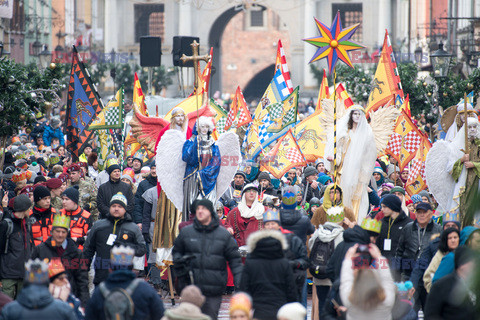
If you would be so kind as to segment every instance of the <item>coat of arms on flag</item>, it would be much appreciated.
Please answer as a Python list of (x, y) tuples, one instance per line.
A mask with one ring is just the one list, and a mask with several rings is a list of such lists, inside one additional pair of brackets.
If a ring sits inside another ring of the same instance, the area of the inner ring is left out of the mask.
[(89, 125), (89, 130), (108, 129), (122, 129), (123, 111), (123, 88), (118, 90), (115, 97), (111, 100), (108, 103), (92, 122), (90, 126)]

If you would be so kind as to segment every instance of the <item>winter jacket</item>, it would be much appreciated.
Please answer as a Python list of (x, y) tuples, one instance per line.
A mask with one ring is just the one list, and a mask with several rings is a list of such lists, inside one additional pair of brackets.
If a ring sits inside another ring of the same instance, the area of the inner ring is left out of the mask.
[(60, 320), (75, 320), (77, 319), (73, 309), (65, 302), (53, 298), (46, 285), (36, 285), (32, 284), (23, 288), (18, 295), (17, 299), (4, 307), (0, 316), (0, 320), (13, 320), (24, 319), (47, 320), (57, 319)]
[[(443, 277), (453, 272), (454, 270), (454, 262), (455, 252), (450, 252), (443, 258), (433, 278), (432, 282), (433, 284), (438, 280)], [(471, 235), (477, 228), (470, 226), (468, 226), (463, 228), (463, 229), (460, 233), (460, 245), (464, 245)]]
[(325, 320), (346, 320), (346, 315), (344, 312), (342, 316), (338, 317), (338, 315), (332, 300), (335, 300), (340, 306), (344, 306), (343, 305), (340, 295), (340, 281), (338, 278), (333, 284), (326, 298), (324, 306), (322, 310), (320, 310), (320, 319)]
[[(403, 229), (406, 225), (412, 221), (406, 214), (402, 211), (396, 219), (392, 219), (386, 216), (382, 218), (382, 224), (380, 233), (376, 241), (376, 244), (380, 250), (383, 256), (387, 258), (390, 261), (395, 257), (397, 250), (398, 245)], [(391, 239), (391, 250), (384, 250), (384, 244), (386, 239)], [(391, 225), (390, 228), (390, 233), (389, 230), (389, 225)]]
[(249, 218), (245, 218), (241, 216), (241, 213), (238, 207), (234, 207), (227, 215), (226, 220), (226, 227), (231, 227), (234, 231), (234, 238), (237, 243), (238, 247), (244, 246), (246, 243), (249, 236), (253, 233), (263, 228), (263, 220), (257, 220), (254, 216)]
[(437, 249), (437, 253), (435, 255), (432, 259), (429, 265), (425, 271), (423, 278), (424, 284), (425, 290), (426, 288), (427, 293), (429, 293), (431, 289), (433, 276), (438, 268), (439, 264), (440, 265), (441, 261), (446, 254), (438, 250)]
[[(380, 267), (375, 269), (370, 269), (376, 274), (379, 283), (382, 287), (385, 293), (385, 299), (373, 309), (367, 311), (351, 303), (349, 299), (354, 283), (354, 273), (352, 267), (352, 261), (345, 260), (342, 265), (340, 283), (340, 295), (343, 302), (348, 311), (347, 314), (347, 320), (353, 319), (358, 320), (366, 319), (367, 320), (385, 320), (392, 319), (391, 313), (395, 302), (395, 297), (396, 287), (391, 274), (388, 264), (380, 265)], [(381, 256), (380, 260), (385, 258)]]
[(241, 201), (242, 197), (241, 193), (245, 184), (245, 183), (239, 186), (235, 185), (233, 181), (221, 197), (220, 200), (224, 205), (225, 206), (231, 210), (232, 209), (236, 207), (240, 201)]
[(61, 145), (65, 145), (64, 136), (62, 132), (61, 128), (53, 129), (50, 125), (46, 125), (43, 132), (43, 137), (44, 145), (47, 146), (51, 146), (52, 137), (53, 138), (58, 138), (59, 140), (59, 144)]
[(338, 279), (339, 280), (341, 267), (347, 250), (356, 244), (370, 244), (370, 236), (368, 232), (356, 224), (353, 228), (345, 230), (343, 234), (343, 240), (335, 249), (331, 257), (328, 262), (326, 270), (327, 275), (329, 279), (333, 282)]
[(31, 226), (32, 234), (34, 241), (35, 245), (38, 245), (43, 242), (47, 240), (50, 236), (51, 228), (53, 220), (53, 215), (58, 212), (51, 206), (47, 209), (38, 208), (34, 205), (30, 213), (29, 223)]
[[(7, 211), (5, 213), (8, 218), (12, 220), (13, 226), (12, 233), (9, 238), (7, 253), (0, 252), (0, 279), (23, 279), (25, 274), (25, 269), (24, 265), (30, 258), (31, 250), (34, 245), (30, 227), (28, 223), (27, 219), (17, 219), (11, 212)], [(6, 244), (7, 239), (6, 235), (8, 226), (6, 221), (4, 219), (0, 224), (0, 248), (4, 249)]]
[(295, 288), (293, 277), (292, 269), (288, 261), (284, 257), (284, 251), (288, 245), (286, 239), (279, 231), (269, 230), (262, 230), (251, 235), (248, 240), (247, 245), (250, 253), (246, 259), (239, 289), (248, 293), (252, 296), (254, 313), (254, 318), (264, 320), (275, 319), (279, 308), (287, 303), (297, 301), (298, 297)]
[(190, 265), (193, 275), (195, 284), (199, 287), (204, 295), (208, 297), (218, 296), (223, 294), (226, 288), (227, 280), (227, 270), (226, 266), (228, 261), (237, 286), (241, 275), (242, 265), (238, 247), (233, 238), (225, 228), (221, 227), (217, 215), (212, 211), (212, 219), (209, 225), (203, 225), (195, 218), (193, 224), (185, 227), (181, 230), (175, 241), (172, 253), (174, 264), (177, 268), (185, 265), (184, 260), (185, 256), (193, 255)]
[(191, 303), (187, 302), (181, 302), (179, 306), (165, 311), (164, 316), (161, 320), (212, 320), (209, 316), (202, 313), (201, 309), (197, 306)]
[(88, 264), (86, 260), (82, 259), (81, 252), (78, 248), (74, 240), (70, 238), (65, 239), (67, 243), (65, 250), (60, 257), (58, 250), (52, 244), (52, 238), (50, 237), (43, 243), (33, 248), (31, 256), (32, 260), (37, 258), (41, 260), (46, 259), (51, 260), (55, 258), (60, 258), (65, 269), (71, 286), (71, 291), (75, 296), (79, 298), (82, 303), (82, 306), (86, 306), (87, 301), (90, 297), (88, 289)]
[(284, 209), (280, 209), (280, 218), (282, 227), (295, 233), (302, 241), (302, 243), (306, 243), (307, 235), (312, 235), (315, 229), (307, 215), (304, 210)]
[(474, 303), (472, 302), (469, 289), (466, 284), (465, 280), (461, 279), (455, 271), (434, 283), (430, 293), (428, 294), (424, 312), (425, 319), (430, 320), (439, 320), (460, 319), (465, 320), (476, 319)]
[[(142, 281), (136, 288), (131, 296), (134, 306), (134, 314), (132, 319), (147, 319), (156, 320), (161, 319), (164, 313), (164, 308), (163, 303), (158, 294), (147, 282)], [(98, 286), (93, 293), (92, 297), (89, 301), (85, 311), (85, 318), (95, 320), (106, 320), (104, 310), (104, 298)], [(105, 282), (107, 289), (112, 290), (115, 288), (121, 288), (126, 289), (131, 282), (137, 277), (132, 271), (126, 270), (117, 270), (109, 275)]]
[(423, 231), (419, 228), (418, 222), (415, 220), (404, 227), (401, 233), (396, 252), (396, 257), (395, 262), (397, 263), (396, 267), (401, 270), (405, 277), (410, 277), (412, 271), (415, 266), (416, 262), (420, 257), (423, 251), (428, 245), (433, 234), (442, 233), (442, 227), (431, 220)]
[(143, 201), (142, 224), (142, 234), (150, 234), (150, 226), (155, 219), (156, 215), (158, 200), (158, 194), (156, 186), (154, 186), (143, 193), (142, 197)]
[(277, 189), (274, 189), (272, 185), (271, 184), (266, 188), (261, 188), (259, 185), (259, 199), (261, 199), (263, 200), (270, 196), (270, 198), (278, 198), (281, 196), (281, 192)]
[(423, 251), (414, 268), (411, 274), (410, 279), (418, 292), (419, 288), (424, 286), (423, 279), (424, 273), (426, 270), (437, 251), (440, 240), (440, 236), (436, 236)]
[(133, 219), (135, 223), (142, 223), (142, 219), (143, 211), (144, 200), (141, 196), (145, 193), (144, 192), (153, 187), (157, 186), (157, 179), (150, 174), (144, 180), (139, 183), (137, 190), (135, 194), (135, 205), (133, 215)]
[(105, 170), (104, 170), (100, 172), (99, 173), (95, 180), (95, 184), (98, 189), (102, 184), (103, 184), (109, 181), (110, 179), (110, 177), (107, 171)]
[(0, 314), (4, 306), (13, 301), (10, 297), (2, 292), (0, 292)]
[(294, 281), (296, 286), (297, 292), (297, 296), (301, 297), (303, 289), (307, 275), (306, 271), (310, 264), (307, 251), (305, 244), (301, 241), (299, 237), (294, 234), (290, 231), (286, 230), (281, 230), (285, 237), (288, 245), (288, 249), (284, 251), (285, 258), (288, 260), (291, 267), (293, 271)]
[[(96, 252), (96, 256), (94, 264), (95, 273), (94, 284), (98, 284), (107, 278), (110, 266), (110, 252), (113, 246), (120, 245), (126, 245), (135, 249), (135, 256), (140, 257), (146, 253), (146, 245), (143, 237), (137, 225), (131, 221), (133, 220), (127, 212), (124, 218), (118, 220), (114, 218), (109, 214), (106, 219), (99, 220), (94, 224), (89, 233), (84, 248), (84, 258), (89, 260), (89, 267)], [(111, 234), (115, 234), (116, 238), (112, 245), (106, 244)]]
[(306, 187), (307, 182), (306, 179), (303, 179), (301, 187), (302, 191), (304, 192), (305, 200), (308, 204), (313, 197), (320, 199), (323, 197), (324, 190), (322, 190), (322, 186), (319, 182), (317, 188), (314, 189), (311, 185), (312, 184), (308, 184), (308, 187)]
[[(97, 199), (97, 208), (100, 214), (100, 219), (105, 219), (109, 213), (110, 207), (110, 202), (112, 197), (119, 192), (123, 193), (123, 194), (127, 199), (127, 213), (132, 215), (134, 210), (134, 198), (131, 187), (127, 184), (119, 180), (116, 182), (110, 179), (109, 181), (101, 185), (98, 190)], [(141, 221), (137, 222), (140, 223)]]

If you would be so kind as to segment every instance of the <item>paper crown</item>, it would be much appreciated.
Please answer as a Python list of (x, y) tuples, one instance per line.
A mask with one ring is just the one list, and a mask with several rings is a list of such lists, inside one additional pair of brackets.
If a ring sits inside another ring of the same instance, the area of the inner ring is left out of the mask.
[(112, 248), (111, 253), (111, 264), (115, 266), (130, 266), (133, 264), (133, 260), (135, 252), (135, 250), (131, 248), (126, 246), (120, 245), (121, 246), (116, 246)]
[(106, 165), (105, 168), (107, 168), (112, 165), (118, 165), (118, 160), (115, 158), (111, 158), (106, 161)]
[(245, 293), (241, 292), (236, 294), (231, 298), (230, 303), (229, 313), (232, 314), (232, 312), (239, 310), (240, 310), (244, 311), (249, 317), (252, 306), (252, 301), (249, 295)]
[(125, 168), (123, 171), (123, 175), (128, 175), (133, 179), (134, 179), (135, 173), (133, 169), (131, 168)]
[(49, 165), (52, 166), (58, 164), (60, 162), (60, 158), (58, 154), (54, 153), (52, 153), (49, 158)]
[(49, 262), (48, 267), (48, 274), (49, 278), (51, 278), (62, 273), (66, 271), (65, 268), (62, 263), (60, 258), (54, 258)]
[(17, 152), (15, 155), (15, 159), (18, 160), (22, 159), (26, 159), (26, 154), (22, 152)]
[(339, 223), (343, 222), (344, 218), (344, 207), (334, 206), (327, 210), (326, 215), (327, 222), (338, 223)]
[(279, 212), (277, 211), (271, 210), (267, 210), (263, 215), (263, 223), (270, 222), (268, 221), (273, 221), (280, 222)]
[(12, 178), (12, 182), (16, 183), (20, 181), (25, 180), (27, 179), (26, 174), (26, 172), (21, 172), (17, 171), (13, 174)]
[(25, 265), (25, 281), (32, 284), (45, 284), (49, 282), (49, 278), (48, 267), (47, 263), (38, 259), (33, 260), (29, 259)]
[(53, 220), (52, 224), (52, 228), (59, 227), (65, 228), (65, 229), (69, 230), (70, 228), (70, 223), (71, 219), (69, 216), (61, 214), (55, 214)]
[(364, 218), (361, 224), (361, 227), (365, 230), (380, 234), (382, 223), (380, 220), (373, 219), (369, 217), (365, 218)]
[(292, 187), (293, 186), (289, 186), (284, 188), (282, 196), (282, 204), (284, 207), (287, 206), (292, 206), (296, 205), (297, 199), (296, 201), (296, 197), (297, 191), (296, 193), (296, 188)]

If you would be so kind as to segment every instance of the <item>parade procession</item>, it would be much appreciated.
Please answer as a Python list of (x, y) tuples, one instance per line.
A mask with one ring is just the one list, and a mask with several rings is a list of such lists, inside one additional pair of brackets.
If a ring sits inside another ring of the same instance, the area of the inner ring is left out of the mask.
[(351, 320), (480, 319), (480, 0), (355, 0), (0, 0), (0, 305), (0, 320), (162, 319), (301, 320), (346, 319)]

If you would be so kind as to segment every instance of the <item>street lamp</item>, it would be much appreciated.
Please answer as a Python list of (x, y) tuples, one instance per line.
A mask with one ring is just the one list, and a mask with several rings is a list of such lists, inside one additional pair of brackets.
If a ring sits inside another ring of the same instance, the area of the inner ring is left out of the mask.
[(2, 57), (3, 53), (4, 46), (3, 42), (0, 42), (0, 57)]
[(435, 78), (443, 79), (447, 77), (451, 60), (453, 55), (446, 52), (443, 48), (444, 46), (442, 42), (440, 42), (439, 47), (439, 49), (432, 53), (430, 56)]
[(32, 44), (33, 54), (35, 56), (39, 56), (40, 52), (41, 54), (42, 44), (37, 40)]
[(115, 48), (112, 48), (111, 53), (110, 52), (113, 65), (113, 67), (114, 68), (110, 69), (110, 76), (112, 77), (113, 81), (113, 95), (115, 98), (116, 90), (115, 86), (116, 70), (116, 53), (114, 49)]
[(39, 61), (42, 68), (47, 68), (51, 62), (52, 58), (52, 53), (47, 49), (49, 48), (45, 48), (39, 55)]

